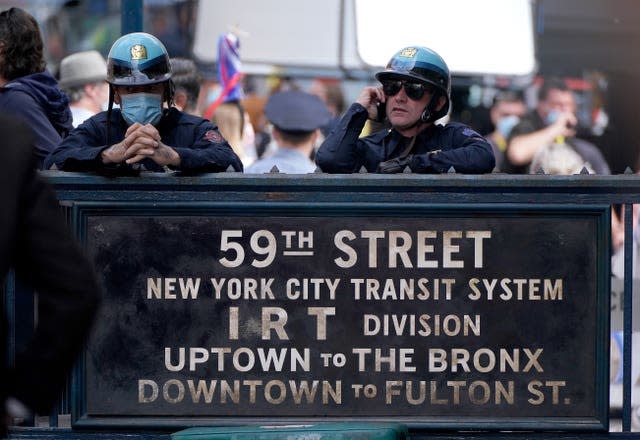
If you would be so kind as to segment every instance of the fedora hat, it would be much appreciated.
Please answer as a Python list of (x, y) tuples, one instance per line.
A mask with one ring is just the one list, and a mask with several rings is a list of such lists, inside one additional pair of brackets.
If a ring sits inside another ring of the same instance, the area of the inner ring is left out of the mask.
[(96, 50), (91, 50), (74, 53), (62, 59), (60, 66), (60, 77), (59, 84), (61, 88), (69, 88), (106, 80), (107, 68), (106, 61), (102, 55)]

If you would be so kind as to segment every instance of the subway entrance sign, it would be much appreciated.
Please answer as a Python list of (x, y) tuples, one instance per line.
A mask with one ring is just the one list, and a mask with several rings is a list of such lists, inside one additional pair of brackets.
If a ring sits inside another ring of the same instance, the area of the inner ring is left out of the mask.
[(538, 205), (456, 207), (424, 204), (329, 204), (313, 210), (306, 203), (245, 203), (231, 206), (214, 202), (160, 204), (93, 202), (74, 206), (75, 222), (101, 278), (107, 296), (76, 379), (78, 389), (73, 422), (76, 427), (129, 426), (182, 426), (341, 420), (371, 420), (404, 423), (414, 429), (606, 430), (608, 401), (609, 207), (600, 206), (559, 207)]

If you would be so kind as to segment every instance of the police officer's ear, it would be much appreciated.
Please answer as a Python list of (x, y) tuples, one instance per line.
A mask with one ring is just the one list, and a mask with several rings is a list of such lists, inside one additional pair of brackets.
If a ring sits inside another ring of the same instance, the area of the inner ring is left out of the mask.
[(117, 86), (111, 86), (113, 91), (113, 101), (115, 104), (120, 105), (121, 103), (119, 91)]
[(179, 91), (174, 94), (173, 100), (174, 106), (176, 106), (179, 110), (183, 111), (187, 107), (188, 101), (187, 95), (183, 91)]
[(446, 97), (443, 94), (439, 93), (438, 94), (437, 98), (438, 100), (434, 110), (439, 111), (440, 111), (446, 103), (447, 101)]

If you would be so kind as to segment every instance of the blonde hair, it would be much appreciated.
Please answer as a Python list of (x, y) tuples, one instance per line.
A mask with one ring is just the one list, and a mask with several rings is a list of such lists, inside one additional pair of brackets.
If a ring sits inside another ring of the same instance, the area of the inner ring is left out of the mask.
[(243, 144), (243, 116), (239, 107), (234, 103), (221, 103), (215, 110), (211, 118), (212, 123), (216, 125), (223, 136), (231, 146), (236, 154), (240, 157), (241, 161), (244, 157)]

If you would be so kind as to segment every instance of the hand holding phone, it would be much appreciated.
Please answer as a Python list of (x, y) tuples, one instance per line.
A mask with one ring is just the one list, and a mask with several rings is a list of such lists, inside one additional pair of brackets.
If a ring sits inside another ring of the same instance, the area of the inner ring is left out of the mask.
[(363, 89), (357, 99), (356, 102), (361, 105), (367, 110), (369, 119), (376, 120), (381, 117), (383, 121), (385, 116), (385, 111), (380, 111), (379, 104), (386, 99), (383, 92), (380, 87), (370, 87), (370, 86)]
[(382, 102), (378, 101), (376, 105), (377, 111), (377, 115), (375, 119), (376, 122), (382, 122), (385, 120), (386, 116), (386, 102)]

